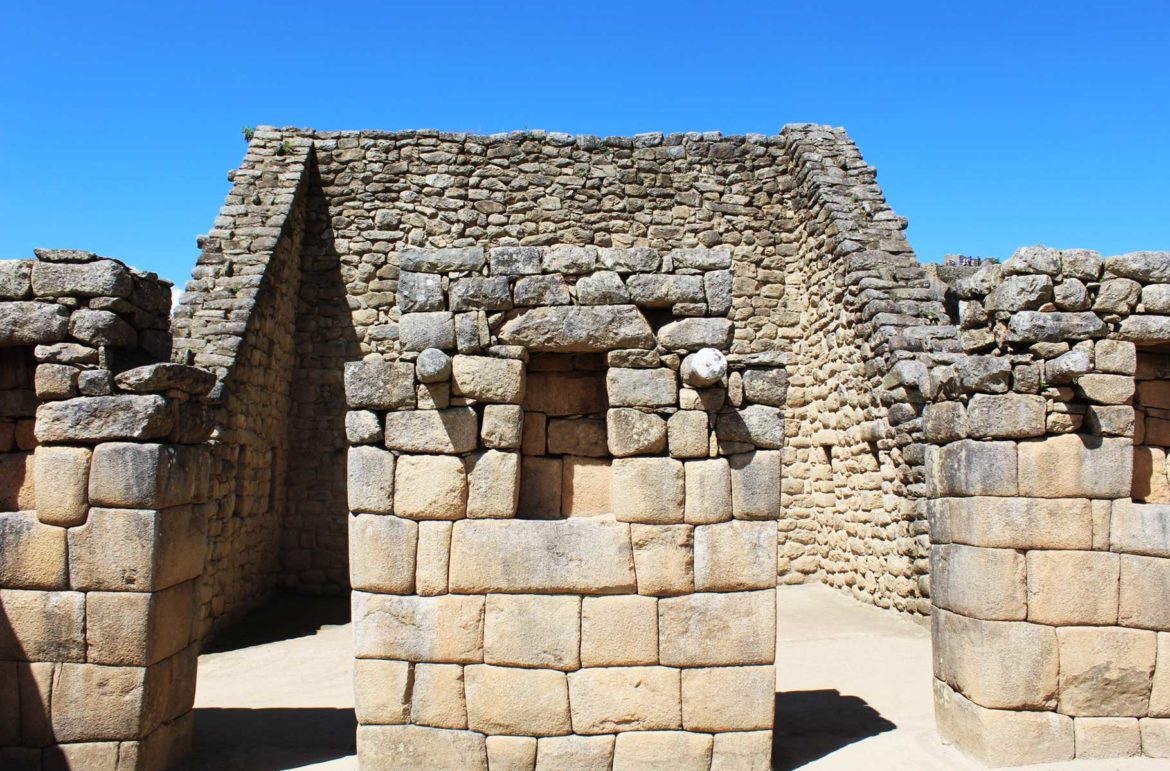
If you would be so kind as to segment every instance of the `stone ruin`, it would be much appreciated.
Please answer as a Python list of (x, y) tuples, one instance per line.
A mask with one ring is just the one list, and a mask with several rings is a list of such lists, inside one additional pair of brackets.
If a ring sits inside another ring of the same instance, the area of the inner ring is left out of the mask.
[(1024, 248), (1006, 262), (941, 272), (920, 265), (868, 167), (843, 130), (795, 124), (776, 136), (697, 134), (599, 138), (530, 131), (491, 136), (258, 129), (174, 314), (167, 282), (88, 252), (37, 250), (36, 260), (0, 262), (0, 766), (7, 768), (164, 769), (189, 753), (198, 649), (280, 587), (314, 594), (352, 592), (358, 753), (363, 768), (561, 769), (566, 767), (768, 769), (773, 727), (776, 585), (819, 580), (889, 611), (931, 618), (937, 722), (942, 738), (992, 766), (1170, 752), (1170, 255)]

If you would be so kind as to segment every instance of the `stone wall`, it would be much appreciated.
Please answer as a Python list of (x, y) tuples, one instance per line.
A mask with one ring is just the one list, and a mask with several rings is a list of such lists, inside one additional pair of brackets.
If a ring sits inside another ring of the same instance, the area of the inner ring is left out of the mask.
[(1166, 470), (1155, 465), (1165, 391), (1165, 350), (1170, 341), (1170, 254), (1145, 252), (1103, 259), (1093, 251), (1023, 248), (1002, 266), (987, 266), (959, 282), (963, 355), (921, 374), (921, 390), (931, 401), (923, 420), (929, 451), (936, 707), (940, 731), (962, 749), (993, 765), (1136, 755), (1170, 757), (1170, 623), (1165, 600), (1170, 594), (1170, 545), (1166, 506), (1151, 502)]

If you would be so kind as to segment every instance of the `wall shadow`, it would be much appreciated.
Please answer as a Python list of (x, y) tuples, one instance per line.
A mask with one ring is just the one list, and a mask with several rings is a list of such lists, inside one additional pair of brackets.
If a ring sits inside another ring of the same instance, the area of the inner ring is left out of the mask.
[(356, 737), (357, 721), (354, 709), (332, 708), (198, 708), (194, 710), (195, 742), (189, 771), (279, 771), (345, 757), (356, 754)]
[(215, 636), (203, 648), (203, 654), (236, 650), (269, 643), (314, 635), (324, 626), (349, 624), (351, 607), (348, 595), (336, 596), (310, 597), (291, 591), (282, 591), (277, 593), (266, 603), (254, 609), (241, 619)]
[(897, 726), (882, 716), (861, 698), (826, 689), (822, 690), (781, 692), (776, 694), (772, 768), (776, 771), (791, 771), (858, 741), (892, 730)]

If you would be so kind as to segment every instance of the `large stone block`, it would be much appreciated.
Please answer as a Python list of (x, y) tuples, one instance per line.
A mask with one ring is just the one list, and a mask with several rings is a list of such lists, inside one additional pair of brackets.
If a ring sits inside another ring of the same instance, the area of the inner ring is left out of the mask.
[(2, 302), (0, 306), (0, 345), (9, 346), (21, 345), (26, 346), (58, 343), (65, 338), (68, 330), (69, 313), (65, 306), (40, 302)]
[(613, 461), (612, 472), (614, 515), (621, 521), (657, 524), (673, 524), (683, 522), (684, 497), (685, 493), (683, 462), (667, 458), (620, 458)]
[(711, 735), (677, 731), (637, 731), (620, 733), (615, 741), (614, 769), (670, 769), (674, 771), (706, 771), (710, 768), (713, 739)]
[(476, 412), (469, 407), (456, 407), (442, 410), (408, 410), (388, 413), (385, 420), (385, 442), (388, 449), (417, 453), (444, 453), (459, 454), (473, 451), (477, 445), (478, 432)]
[(352, 409), (395, 409), (415, 406), (414, 367), (407, 362), (388, 362), (380, 359), (346, 363), (344, 373), (344, 385), (348, 406)]
[(75, 591), (32, 591), (0, 588), (0, 608), (3, 612), (4, 622), (0, 624), (0, 660), (17, 661), (85, 661), (85, 595)]
[(210, 458), (203, 448), (150, 443), (107, 442), (95, 447), (88, 479), (88, 496), (91, 505), (112, 508), (142, 508), (159, 509), (193, 502), (199, 497), (196, 493), (206, 490), (210, 473)]
[(374, 514), (357, 514), (349, 518), (349, 561), (351, 586), (357, 590), (396, 594), (409, 594), (415, 590), (415, 557), (419, 523), (394, 516)]
[(496, 449), (519, 449), (521, 446), (524, 415), (522, 407), (518, 405), (507, 405), (489, 404), (484, 407), (480, 430), (481, 438), (485, 447)]
[(465, 592), (618, 594), (635, 592), (635, 573), (628, 525), (602, 519), (577, 518), (560, 521), (513, 520), (508, 521), (468, 520), (457, 522), (453, 527), (450, 583), (452, 592)]
[(611, 493), (611, 461), (603, 459), (567, 456), (563, 459), (561, 512), (565, 517), (584, 516), (595, 516), (612, 512)]
[(409, 725), (360, 725), (357, 730), (357, 751), (363, 771), (401, 771), (405, 769), (432, 768), (457, 769), (469, 771), (489, 771), (484, 735), (471, 731), (451, 730)]
[(658, 663), (657, 600), (653, 597), (637, 595), (621, 595), (609, 597), (585, 597), (582, 602), (581, 641), (581, 665), (587, 667), (650, 665)]
[(1118, 586), (1120, 563), (1119, 555), (1096, 551), (1031, 551), (1027, 553), (1028, 621), (1057, 626), (1086, 625), (1111, 625), (1117, 623), (1118, 605)]
[(403, 349), (407, 351), (421, 351), (431, 348), (450, 350), (456, 348), (456, 334), (454, 317), (451, 312), (420, 312), (403, 314), (399, 324), (399, 339)]
[[(538, 740), (534, 737), (504, 736), (489, 736), (486, 741), (487, 745), (489, 768), (493, 770), (499, 769), (503, 771), (535, 771), (537, 764)], [(568, 739), (573, 737), (555, 737), (555, 739)]]
[(1119, 613), (1119, 620), (1122, 625), (1160, 630), (1170, 630), (1170, 604), (1162, 599), (1170, 596), (1170, 559), (1143, 556), (1121, 555)]
[(1091, 549), (1093, 542), (1093, 522), (1090, 501), (1083, 499), (1053, 499), (1006, 497), (972, 497), (968, 498), (940, 498), (929, 501), (932, 539), (937, 543), (947, 541), (975, 546), (1016, 549)]
[(428, 596), (446, 594), (448, 589), (449, 560), (452, 523), (448, 521), (425, 521), (419, 523), (417, 551), (415, 561), (415, 590), (418, 595)]
[(19, 512), (0, 512), (0, 587), (19, 589), (63, 589), (67, 587), (68, 573), (66, 554), (66, 529), (41, 523), (33, 511)]
[(32, 292), (39, 297), (129, 297), (133, 289), (133, 280), (130, 270), (118, 261), (104, 259), (85, 263), (58, 263), (39, 261), (34, 263), (32, 271)]
[(515, 359), (506, 359), (490, 357), (458, 355), (452, 359), (452, 384), (454, 393), (484, 402), (518, 404), (522, 402), (525, 388), (525, 375), (523, 362)]
[(404, 271), (400, 273), (397, 294), (397, 306), (402, 313), (446, 310), (441, 276), (437, 274), (410, 272)]
[(460, 519), (466, 515), (468, 490), (463, 458), (446, 455), (403, 455), (397, 460), (394, 496), (394, 510), (398, 516), (415, 519), (438, 519), (449, 520)]
[(665, 368), (637, 369), (631, 368), (610, 368), (606, 374), (606, 381), (609, 404), (615, 407), (643, 407), (676, 406), (678, 398), (677, 377), (673, 370)]
[(203, 572), (207, 521), (205, 513), (197, 507), (178, 506), (161, 510), (144, 510), (92, 508), (84, 525), (70, 529), (68, 533), (70, 584), (73, 588), (85, 591), (156, 591), (199, 576)]
[(197, 396), (208, 394), (217, 381), (214, 372), (197, 367), (167, 362), (161, 362), (133, 368), (117, 374), (115, 380), (120, 389), (135, 393), (162, 393), (166, 391), (175, 390)]
[(65, 527), (79, 525), (85, 521), (89, 500), (87, 489), (89, 485), (91, 450), (85, 448), (41, 446), (36, 449), (34, 456), (36, 502), (37, 516), (44, 523)]
[(607, 429), (605, 420), (584, 418), (580, 419), (553, 419), (547, 423), (547, 445), (549, 453), (593, 457), (603, 457), (607, 455)]
[(1152, 688), (1149, 709), (1149, 714), (1154, 717), (1170, 717), (1170, 633), (1162, 632), (1157, 635), (1156, 666), (1152, 681)]
[(656, 666), (632, 667), (588, 668), (568, 674), (569, 701), (572, 706), (573, 730), (579, 734), (604, 734), (625, 731), (639, 731), (682, 728), (679, 669)]
[(774, 666), (751, 667), (728, 667), (687, 669), (682, 671), (682, 714), (683, 726), (687, 731), (710, 732), (772, 729), (775, 704), (776, 671)]
[(608, 450), (616, 457), (658, 453), (666, 448), (667, 436), (667, 423), (661, 416), (633, 408), (617, 408), (608, 410), (606, 425)]
[[(684, 519), (689, 524), (710, 524), (729, 520), (732, 516), (732, 481), (731, 468), (727, 459), (718, 458), (708, 460), (688, 461), (684, 464), (685, 492)], [(777, 488), (772, 501), (779, 512), (779, 481), (777, 476)], [(780, 473), (778, 464), (775, 473)]]
[(199, 610), (195, 581), (187, 581), (159, 592), (149, 593), (127, 592), (91, 592), (86, 595), (86, 614), (87, 662), (118, 666), (149, 666), (179, 653), (192, 643)]
[(660, 648), (660, 660), (664, 665), (691, 667), (773, 664), (775, 655), (775, 590), (729, 593), (697, 593), (692, 595), (659, 599), (658, 605)]
[(735, 455), (729, 458), (733, 515), (737, 519), (759, 520), (780, 518), (781, 513), (780, 483), (781, 479), (781, 453), (777, 451), (758, 450), (754, 452)]
[(355, 709), (358, 722), (363, 725), (373, 724), (396, 725), (409, 722), (411, 702), (411, 664), (407, 662), (372, 659), (354, 659), (353, 664), (354, 676)]
[(108, 311), (83, 308), (73, 311), (70, 317), (69, 336), (93, 347), (108, 346), (120, 348), (134, 348), (138, 342), (137, 332), (131, 325), (116, 314)]
[(533, 352), (598, 352), (628, 348), (654, 348), (655, 338), (648, 322), (635, 305), (581, 305), (532, 308), (518, 313), (503, 325), (498, 335), (500, 344), (523, 346)]
[(30, 260), (0, 260), (0, 300), (20, 300), (28, 296), (31, 292), (31, 271), (34, 263)]
[(771, 771), (772, 731), (720, 733), (715, 735), (710, 770), (715, 771)]
[[(955, 496), (1014, 496), (1018, 493), (1016, 444), (1012, 442), (979, 442), (972, 440), (961, 440), (930, 451), (927, 456), (927, 477), (929, 494), (936, 497)], [(1077, 497), (1051, 495), (1038, 497)]]
[(1156, 634), (1150, 631), (1109, 627), (1067, 627), (1058, 630), (1060, 670), (1059, 679), (1060, 692), (1058, 710), (1064, 714), (1076, 716), (1146, 716), (1149, 706), (1156, 652)]
[(718, 414), (716, 424), (716, 433), (719, 441), (753, 444), (762, 449), (778, 449), (784, 447), (784, 415), (780, 408), (759, 404), (752, 404), (740, 409), (723, 411)]
[(169, 434), (173, 425), (173, 417), (166, 398), (155, 395), (115, 395), (110, 396), (87, 397), (43, 403), (37, 408), (36, 425), (36, 439), (44, 443), (67, 442), (94, 442), (120, 440), (145, 440), (161, 438)]
[(534, 758), (536, 771), (609, 771), (612, 767), (615, 737), (609, 735), (587, 736), (572, 735), (561, 737), (547, 737), (539, 739), (539, 747)]
[(777, 565), (777, 529), (773, 522), (734, 521), (696, 527), (694, 534), (694, 573), (696, 590), (702, 592), (725, 591), (737, 591), (772, 588), (776, 585)]
[(140, 667), (114, 667), (91, 664), (69, 663), (61, 665), (53, 684), (51, 710), (54, 737), (59, 742), (79, 742), (101, 740), (132, 740), (140, 738), (150, 728), (142, 723), (147, 711), (147, 670)]
[(730, 320), (722, 318), (684, 318), (666, 324), (658, 331), (658, 339), (661, 346), (673, 350), (696, 351), (703, 348), (714, 348), (725, 351), (730, 348), (734, 333), (734, 326)]
[(1019, 443), (1019, 495), (1046, 498), (1125, 498), (1129, 496), (1132, 483), (1133, 453), (1131, 439), (1107, 438), (1078, 434), (1068, 434), (1037, 440)]
[(484, 662), (490, 664), (571, 671), (580, 666), (581, 598), (569, 595), (511, 595), (493, 594), (487, 596), (484, 626)]
[(974, 394), (967, 407), (967, 424), (968, 436), (978, 439), (1020, 438), (1042, 436), (1045, 432), (1045, 399), (1041, 396), (1011, 393), (1000, 395)]
[(549, 458), (524, 455), (521, 461), (520, 488), (518, 507), (518, 512), (521, 517), (533, 519), (555, 519), (559, 517), (563, 488), (563, 460), (558, 457)]
[(697, 275), (649, 274), (642, 273), (629, 276), (625, 283), (635, 304), (645, 307), (660, 308), (669, 308), (678, 303), (701, 303), (705, 301), (702, 277)]
[(645, 525), (635, 524), (630, 527), (639, 595), (670, 596), (694, 592), (693, 526), (687, 525)]
[(452, 663), (477, 663), (483, 660), (483, 618), (484, 598), (479, 596), (450, 595), (427, 597), (373, 594), (354, 590), (352, 597), (355, 657), (360, 658), (385, 658), (419, 662)]
[(347, 487), (348, 505), (351, 512), (364, 512), (380, 514), (389, 514), (393, 512), (395, 468), (395, 457), (391, 452), (372, 446), (358, 446), (349, 448), (347, 456)]
[(1026, 557), (1018, 551), (1007, 549), (993, 549), (955, 544), (931, 546), (930, 568), (932, 599), (937, 607), (972, 617), (991, 620), (1024, 620), (1027, 615)]
[(1081, 717), (1074, 720), (1076, 752), (1077, 759), (1111, 759), (1140, 756), (1142, 752), (1139, 720), (1135, 718)]
[(1143, 718), (1139, 722), (1141, 736), (1142, 752), (1145, 756), (1153, 758), (1170, 758), (1170, 719)]
[(668, 422), (669, 449), (671, 457), (680, 458), (707, 458), (710, 444), (708, 432), (708, 417), (706, 412), (693, 410), (682, 410), (671, 416)]
[(992, 767), (1054, 762), (1073, 759), (1075, 746), (1073, 718), (1052, 712), (1018, 711), (986, 709), (972, 702), (943, 683), (934, 680), (935, 714), (939, 732), (945, 742), (953, 743), (967, 754)]
[(543, 669), (529, 669), (480, 665), (466, 667), (465, 674), (469, 728), (483, 733), (528, 736), (550, 736), (565, 735), (575, 732), (570, 720), (569, 691), (565, 672)]
[(512, 308), (512, 299), (509, 281), (506, 276), (490, 277), (481, 277), (477, 276), (453, 281), (450, 290), (451, 311), (486, 310), (506, 310)]
[(431, 664), (422, 663), (414, 665), (414, 678), (411, 694), (411, 723), (440, 728), (467, 729), (467, 721), (463, 666), (456, 664)]

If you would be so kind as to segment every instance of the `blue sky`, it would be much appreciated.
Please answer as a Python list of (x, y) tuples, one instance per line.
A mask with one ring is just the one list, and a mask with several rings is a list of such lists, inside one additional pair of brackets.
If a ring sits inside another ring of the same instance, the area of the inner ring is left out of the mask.
[(0, 116), (0, 258), (28, 258), (34, 246), (87, 248), (183, 282), (197, 255), (195, 236), (209, 229), (229, 186), (224, 176), (244, 155), (240, 127), (257, 124), (300, 125), (326, 129), (426, 127), (484, 132), (533, 128), (605, 135), (696, 130), (775, 133), (788, 121), (845, 126), (873, 165), (895, 211), (910, 218), (910, 240), (924, 261), (952, 252), (1007, 257), (1017, 245), (1083, 246), (1109, 253), (1170, 246), (1170, 1), (978, 3), (770, 2), (431, 2), (237, 3), (9, 3), (0, 14), (0, 64), (5, 92)]

